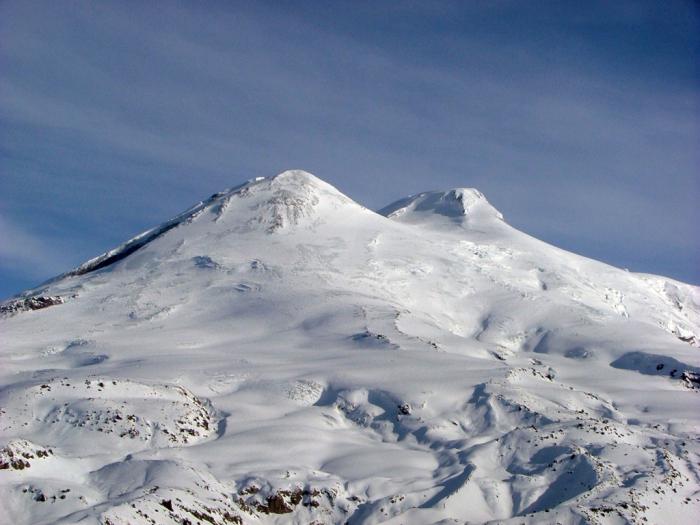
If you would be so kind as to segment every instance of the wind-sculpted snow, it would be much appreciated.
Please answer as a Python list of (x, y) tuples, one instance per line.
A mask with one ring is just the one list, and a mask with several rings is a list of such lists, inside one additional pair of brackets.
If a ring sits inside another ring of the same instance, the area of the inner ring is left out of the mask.
[(216, 194), (176, 218), (3, 305), (0, 321), (0, 522), (9, 524), (72, 523), (130, 524), (399, 523), (604, 523), (696, 523), (700, 510), (700, 293), (698, 288), (658, 276), (633, 274), (554, 248), (511, 228), (478, 190), (462, 189), (413, 195), (374, 214), (307, 172), (291, 171)]
[(97, 451), (103, 447), (118, 447), (138, 450), (155, 442), (159, 446), (179, 446), (200, 440), (210, 435), (214, 431), (215, 418), (207, 404), (180, 386), (162, 385), (146, 385), (130, 381), (88, 376), (84, 381), (72, 382), (67, 377), (57, 378), (32, 385), (23, 384), (18, 388), (8, 387), (0, 396), (6, 411), (1, 422), (3, 431), (10, 432), (21, 430), (23, 434), (39, 431), (49, 430), (68, 446), (72, 446), (84, 435), (91, 435), (90, 442), (81, 444), (79, 449), (84, 453), (95, 446)]

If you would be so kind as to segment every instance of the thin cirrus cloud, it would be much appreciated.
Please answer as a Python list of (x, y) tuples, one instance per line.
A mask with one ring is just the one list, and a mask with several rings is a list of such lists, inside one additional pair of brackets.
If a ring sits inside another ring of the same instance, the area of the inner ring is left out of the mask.
[(0, 216), (0, 237), (3, 241), (0, 245), (0, 264), (7, 272), (21, 272), (35, 279), (39, 279), (63, 271), (72, 259), (60, 244), (52, 242), (44, 237), (36, 235), (18, 225), (9, 222)]
[(23, 224), (41, 243), (65, 246), (66, 258), (22, 272), (0, 259), (0, 272), (7, 273), (0, 295), (15, 293), (61, 265), (72, 266), (177, 213), (200, 198), (248, 178), (296, 167), (314, 172), (365, 205), (376, 209), (411, 192), (471, 185), (480, 188), (513, 225), (560, 246), (634, 270), (666, 274), (694, 282), (700, 281), (698, 245), (693, 241), (698, 215), (698, 131), (697, 13), (690, 3), (619, 2), (533, 8), (516, 2), (462, 3), (383, 2), (277, 3), (41, 3), (11, 1), (0, 4), (0, 70), (0, 200), (6, 224)]

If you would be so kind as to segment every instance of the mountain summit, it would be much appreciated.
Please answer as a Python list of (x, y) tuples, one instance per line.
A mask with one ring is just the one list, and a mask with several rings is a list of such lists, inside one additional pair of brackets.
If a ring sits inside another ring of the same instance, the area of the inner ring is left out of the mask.
[[(202, 222), (222, 224), (209, 224), (205, 227), (212, 231), (221, 230), (230, 222), (238, 233), (247, 230), (263, 230), (269, 233), (292, 226), (297, 225), (305, 219), (309, 220), (318, 212), (330, 212), (344, 206), (360, 210), (361, 206), (355, 203), (336, 189), (310, 173), (300, 170), (289, 170), (270, 178), (258, 177), (238, 186), (215, 194), (172, 219), (129, 240), (120, 246), (86, 262), (66, 275), (79, 275), (103, 268), (117, 262), (139, 249), (161, 237), (174, 228)], [(233, 209), (228, 209), (234, 200)]]
[(700, 289), (664, 277), (632, 273), (555, 248), (512, 228), (482, 194), (472, 188), (420, 193), (373, 213), (310, 173), (293, 169), (270, 178), (258, 178), (211, 196), (178, 216), (0, 306), (0, 491), (6, 509), (0, 523), (190, 524), (273, 523), (664, 523), (671, 514), (678, 523), (693, 523), (700, 510), (698, 387), (700, 383)]
[(377, 212), (392, 219), (408, 222), (417, 222), (435, 220), (435, 216), (444, 217), (460, 224), (477, 222), (481, 223), (495, 219), (503, 220), (503, 215), (490, 204), (482, 193), (472, 188), (460, 188), (442, 192), (427, 192), (402, 199), (382, 209)]

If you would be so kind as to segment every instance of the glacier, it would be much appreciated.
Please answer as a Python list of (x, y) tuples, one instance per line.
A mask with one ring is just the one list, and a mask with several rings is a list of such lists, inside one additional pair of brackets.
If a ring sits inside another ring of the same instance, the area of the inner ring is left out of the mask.
[(288, 523), (408, 524), (451, 523), (553, 524), (698, 523), (700, 502), (700, 288), (664, 277), (626, 271), (551, 246), (511, 227), (480, 191), (468, 188), (417, 194), (374, 213), (308, 172), (293, 170), (268, 178), (258, 178), (211, 196), (182, 214), (0, 305), (0, 524), (257, 524)]

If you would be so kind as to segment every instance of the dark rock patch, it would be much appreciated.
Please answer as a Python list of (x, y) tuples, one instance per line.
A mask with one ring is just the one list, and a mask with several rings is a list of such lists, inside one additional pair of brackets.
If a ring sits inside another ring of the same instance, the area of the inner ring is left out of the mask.
[(0, 305), (0, 315), (13, 315), (20, 312), (43, 309), (48, 307), (65, 303), (65, 299), (60, 296), (37, 296), (13, 300)]

